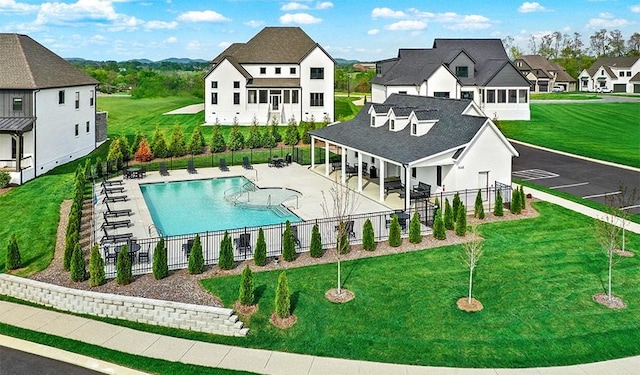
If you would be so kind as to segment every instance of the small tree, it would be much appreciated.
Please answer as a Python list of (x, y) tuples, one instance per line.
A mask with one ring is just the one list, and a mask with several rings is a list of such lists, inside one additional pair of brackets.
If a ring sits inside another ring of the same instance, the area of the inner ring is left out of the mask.
[(186, 155), (187, 151), (186, 146), (184, 135), (180, 126), (176, 124), (174, 127), (172, 132), (168, 150), (170, 156), (176, 157), (180, 157)]
[(291, 118), (289, 121), (286, 129), (285, 134), (283, 141), (286, 145), (292, 145), (292, 146), (297, 144), (299, 140), (299, 135), (298, 130), (296, 126), (295, 119)]
[(271, 132), (273, 136), (275, 139), (276, 143), (281, 142), (282, 142), (282, 138), (278, 124), (277, 116), (273, 116), (271, 122), (270, 129), (271, 127)]
[(153, 269), (153, 274), (156, 280), (163, 279), (169, 275), (168, 262), (167, 255), (167, 251), (164, 238), (161, 238), (157, 244), (154, 249), (152, 271)]
[(202, 154), (205, 146), (205, 142), (200, 126), (196, 126), (196, 127), (192, 133), (191, 137), (187, 146), (187, 152), (193, 155)]
[(254, 117), (253, 122), (251, 126), (249, 131), (249, 135), (246, 141), (246, 145), (247, 147), (252, 149), (259, 148), (262, 146), (262, 138), (258, 124), (257, 118)]
[(120, 144), (120, 138), (116, 138), (115, 140), (111, 142), (107, 156), (107, 161), (110, 168), (110, 172), (120, 169), (121, 163), (122, 165), (123, 156), (120, 150), (121, 149)]
[(442, 240), (446, 239), (446, 229), (444, 225), (444, 222), (442, 217), (441, 210), (438, 210), (435, 217), (434, 221), (433, 234), (435, 239)]
[(13, 234), (12, 234), (8, 245), (6, 257), (6, 268), (10, 270), (17, 269), (21, 267), (21, 257), (17, 241), (17, 237)]
[(261, 139), (261, 143), (262, 147), (267, 148), (272, 148), (276, 147), (277, 143), (276, 139), (271, 128), (269, 127), (264, 127)]
[(502, 198), (500, 189), (498, 189), (496, 195), (494, 208), (494, 212), (493, 212), (495, 216), (500, 217), (504, 215), (503, 199)]
[(124, 135), (122, 135), (118, 137), (118, 145), (119, 151), (122, 156), (123, 161), (128, 161), (132, 159), (131, 146), (129, 145), (128, 138)]
[(458, 210), (461, 204), (461, 200), (458, 192), (456, 192), (453, 198), (452, 204), (453, 214), (453, 220), (456, 221), (458, 217)]
[(239, 300), (240, 304), (246, 306), (250, 306), (254, 304), (254, 291), (252, 271), (247, 263), (241, 275), (241, 279), (239, 291)]
[(389, 228), (389, 245), (393, 247), (397, 247), (402, 245), (403, 240), (401, 236), (401, 227), (398, 218), (395, 213), (392, 217)]
[(422, 240), (421, 225), (419, 213), (415, 211), (410, 222), (409, 231), (409, 241), (414, 244), (420, 243)]
[(337, 245), (337, 250), (340, 255), (348, 254), (351, 249), (349, 238), (349, 234), (346, 228), (346, 223), (342, 221), (339, 224), (338, 234), (339, 238)]
[(282, 319), (288, 318), (291, 314), (290, 309), (290, 295), (285, 271), (282, 271), (279, 276), (275, 296), (275, 310), (277, 316)]
[(483, 219), (485, 218), (484, 207), (483, 203), (481, 190), (479, 189), (477, 194), (476, 196), (474, 208), (474, 217), (479, 219)]
[(445, 229), (449, 230), (453, 230), (454, 228), (453, 214), (453, 210), (449, 202), (448, 198), (445, 198), (444, 220)]
[(63, 265), (66, 271), (70, 270), (71, 261), (72, 255), (76, 245), (79, 243), (79, 235), (77, 230), (71, 230), (69, 234), (67, 235), (65, 245), (65, 249), (63, 257)]
[(98, 244), (94, 244), (91, 249), (90, 255), (89, 270), (89, 283), (91, 287), (95, 287), (104, 284), (106, 279), (105, 274), (104, 264), (104, 260), (101, 255), (99, 249)]
[(521, 210), (527, 209), (526, 208), (526, 196), (524, 192), (523, 186), (521, 185), (519, 189), (520, 205)]
[(245, 146), (245, 142), (244, 135), (240, 131), (239, 126), (237, 123), (237, 119), (234, 118), (234, 124), (230, 133), (229, 137), (228, 146), (229, 150), (234, 151), (242, 150)]
[(376, 247), (375, 236), (373, 226), (371, 220), (367, 219), (363, 225), (363, 241), (362, 239), (363, 248), (368, 251), (373, 251)]
[(97, 156), (96, 159), (95, 170), (96, 175), (98, 178), (102, 178), (104, 173), (104, 167), (102, 162), (102, 158), (99, 156)]
[(72, 256), (70, 268), (70, 272), (71, 280), (76, 282), (84, 281), (86, 272), (84, 254), (81, 248), (79, 243), (76, 243)]
[(221, 130), (221, 126), (218, 124), (213, 126), (212, 138), (210, 146), (211, 148), (211, 152), (216, 153), (222, 152), (226, 150), (227, 147)]
[(219, 258), (218, 263), (219, 268), (224, 270), (228, 270), (233, 268), (235, 263), (233, 253), (233, 245), (230, 236), (226, 230), (223, 239), (221, 242)]
[(323, 256), (323, 249), (322, 240), (318, 224), (315, 224), (312, 228), (311, 240), (310, 245), (310, 253), (311, 257), (315, 258), (319, 258)]
[(263, 229), (260, 227), (258, 235), (256, 246), (254, 254), (254, 263), (259, 266), (263, 266), (266, 265), (267, 260), (266, 247), (266, 243)]
[(152, 140), (151, 145), (152, 152), (155, 157), (160, 158), (166, 158), (169, 154), (164, 134), (160, 127), (156, 127)]
[(128, 249), (128, 245), (124, 244), (117, 256), (116, 267), (116, 280), (119, 285), (126, 285), (132, 282), (132, 267), (131, 258)]
[(517, 188), (512, 190), (512, 195), (510, 205), (510, 212), (514, 214), (520, 214), (521, 212), (521, 204), (520, 193), (518, 189)]
[(461, 203), (458, 208), (458, 217), (456, 221), (456, 226), (455, 230), (457, 235), (460, 236), (465, 236), (466, 234), (467, 227), (466, 212), (466, 207)]
[(153, 155), (151, 151), (150, 147), (146, 138), (142, 138), (142, 139), (139, 144), (137, 151), (135, 153), (134, 158), (136, 161), (143, 162), (147, 162), (153, 159)]
[(282, 236), (282, 256), (285, 261), (294, 261), (297, 255), (295, 248), (295, 239), (292, 232), (291, 227), (289, 220), (287, 220), (285, 224), (285, 229)]
[(134, 160), (135, 158), (135, 154), (136, 154), (142, 140), (142, 139), (146, 139), (146, 137), (143, 133), (138, 131), (135, 136), (134, 139), (133, 143), (131, 145), (131, 149), (130, 151), (133, 156), (134, 154)]
[(482, 254), (482, 244), (477, 238), (475, 228), (472, 232), (472, 236), (471, 241), (465, 242), (463, 245), (464, 253), (462, 257), (463, 260), (469, 269), (469, 279), (468, 300), (468, 304), (471, 305), (472, 301), (473, 273)]
[(189, 253), (188, 264), (188, 270), (190, 274), (201, 274), (204, 270), (204, 260), (201, 242), (200, 238), (198, 234), (196, 234), (193, 244)]

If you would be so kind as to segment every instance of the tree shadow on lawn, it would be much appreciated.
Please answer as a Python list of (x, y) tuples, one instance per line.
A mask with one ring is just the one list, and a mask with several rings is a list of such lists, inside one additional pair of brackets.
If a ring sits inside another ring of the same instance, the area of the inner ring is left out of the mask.
[(267, 288), (266, 284), (263, 284), (255, 288), (254, 289), (254, 296), (255, 304), (258, 304), (262, 298)]
[[(346, 276), (342, 281), (341, 285), (343, 288), (347, 288), (347, 285), (355, 269), (359, 268), (359, 267), (362, 260), (360, 259), (356, 259), (358, 260), (353, 260), (346, 262), (345, 261), (342, 265), (343, 271), (346, 268)], [(345, 264), (348, 266), (346, 267), (345, 268)]]

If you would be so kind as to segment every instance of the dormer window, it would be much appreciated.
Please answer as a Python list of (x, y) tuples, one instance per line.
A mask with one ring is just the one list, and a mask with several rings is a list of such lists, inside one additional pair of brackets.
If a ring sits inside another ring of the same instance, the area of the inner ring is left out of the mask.
[(392, 119), (390, 121), (390, 130), (395, 130), (395, 121), (396, 120)]
[(371, 124), (370, 122), (371, 127), (375, 127), (376, 119), (375, 120), (375, 115), (373, 116), (371, 116)]
[(456, 66), (455, 71), (456, 76), (465, 78), (469, 76), (468, 73), (468, 67), (466, 66)]
[(412, 123), (411, 133), (412, 135), (416, 135), (417, 133), (417, 125), (416, 123)]

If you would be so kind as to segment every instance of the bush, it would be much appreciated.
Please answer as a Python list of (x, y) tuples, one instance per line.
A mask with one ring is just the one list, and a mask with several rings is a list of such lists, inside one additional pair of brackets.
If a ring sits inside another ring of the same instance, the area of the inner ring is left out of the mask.
[(286, 318), (290, 316), (290, 296), (288, 288), (287, 280), (285, 271), (282, 271), (279, 276), (277, 286), (275, 297), (275, 311), (277, 316), (282, 319)]
[(286, 145), (295, 145), (298, 143), (299, 139), (299, 135), (298, 130), (296, 126), (295, 119), (293, 119), (293, 118), (289, 120), (288, 125), (286, 129), (285, 134), (283, 141)]
[(314, 122), (313, 117), (312, 115), (312, 120), (309, 122), (300, 123), (299, 127), (301, 131), (298, 131), (299, 134), (302, 133), (302, 142), (305, 144), (310, 144), (311, 142), (311, 137), (309, 133), (311, 131), (315, 129), (315, 120)]
[(77, 243), (73, 251), (70, 268), (70, 272), (71, 280), (77, 282), (84, 281), (86, 272), (84, 254), (81, 248), (79, 243)]
[(267, 264), (266, 243), (263, 229), (260, 227), (258, 235), (256, 246), (254, 254), (254, 263), (259, 266), (263, 266)]
[(97, 156), (96, 161), (95, 167), (96, 175), (98, 178), (102, 178), (104, 174), (104, 167), (102, 162), (102, 158), (99, 156)]
[(153, 138), (151, 144), (151, 149), (154, 156), (158, 158), (165, 158), (169, 156), (169, 152), (167, 146), (164, 134), (160, 127), (157, 127), (154, 133)]
[(197, 233), (189, 254), (188, 263), (188, 272), (191, 274), (201, 274), (204, 270), (204, 260), (202, 247), (200, 238)]
[(445, 198), (444, 217), (444, 224), (446, 229), (449, 230), (453, 230), (454, 228), (453, 214), (453, 210), (448, 200), (448, 198)]
[(455, 231), (458, 236), (465, 236), (466, 234), (467, 227), (466, 214), (466, 207), (461, 203), (458, 210), (458, 218), (457, 218)]
[(118, 138), (111, 142), (107, 156), (107, 164), (110, 172), (121, 169), (122, 162), (123, 156), (120, 150), (120, 138)]
[(484, 219), (485, 217), (483, 202), (481, 192), (479, 188), (475, 201), (474, 208), (474, 217), (480, 219)]
[(8, 245), (6, 259), (6, 268), (10, 270), (17, 269), (21, 267), (21, 257), (17, 241), (17, 237), (13, 234), (12, 234)]
[(153, 263), (152, 268), (153, 274), (156, 280), (163, 279), (169, 275), (168, 262), (167, 255), (167, 251), (164, 238), (161, 238), (157, 245), (155, 247), (153, 257)]
[(4, 171), (0, 171), (0, 188), (5, 188), (9, 183), (11, 179), (10, 175), (8, 172)]
[(131, 283), (132, 279), (132, 267), (131, 258), (128, 249), (128, 245), (123, 245), (117, 257), (116, 266), (116, 280), (119, 285), (126, 285)]
[(248, 137), (246, 141), (246, 147), (253, 149), (260, 148), (262, 145), (262, 136), (260, 132), (260, 130), (258, 126), (257, 119), (256, 120), (254, 116), (254, 122), (252, 126), (250, 128)]
[(240, 132), (238, 124), (234, 124), (230, 133), (229, 138), (228, 146), (229, 150), (234, 151), (242, 150), (245, 146), (245, 140), (243, 134)]
[(271, 132), (273, 136), (275, 139), (276, 143), (281, 142), (282, 142), (282, 138), (278, 124), (277, 118), (274, 117), (271, 124)]
[(445, 240), (446, 238), (446, 231), (440, 210), (438, 210), (436, 216), (434, 220), (433, 234), (435, 239), (441, 240)]
[(100, 253), (99, 249), (98, 244), (94, 244), (91, 249), (90, 255), (89, 270), (89, 283), (91, 287), (95, 287), (104, 284), (106, 279), (105, 274), (104, 265), (104, 261)]
[(233, 246), (232, 241), (227, 231), (225, 233), (222, 242), (221, 240), (220, 252), (218, 262), (218, 267), (224, 270), (228, 270), (234, 268), (235, 263), (234, 259), (233, 250)]
[(409, 241), (414, 244), (420, 243), (422, 241), (421, 226), (420, 217), (418, 212), (416, 211), (413, 215), (413, 216), (410, 222), (409, 231)]
[(339, 227), (338, 234), (339, 236), (337, 246), (337, 251), (341, 254), (345, 254), (349, 253), (351, 248), (350, 245), (349, 238), (349, 234), (346, 229), (346, 225), (344, 222), (340, 222)]
[(295, 248), (295, 239), (292, 232), (290, 222), (287, 220), (285, 224), (285, 229), (282, 236), (282, 256), (285, 261), (291, 261), (295, 260), (297, 256)]
[(453, 212), (453, 220), (456, 221), (458, 217), (458, 210), (461, 204), (461, 200), (459, 195), (458, 192), (456, 192), (453, 198), (452, 204)]
[(134, 155), (134, 159), (135, 159), (135, 155), (138, 149), (140, 144), (143, 139), (146, 139), (146, 137), (143, 133), (139, 132), (136, 132), (136, 134), (134, 138), (134, 142), (131, 145), (131, 154)]
[(521, 210), (527, 209), (526, 208), (526, 198), (522, 184), (519, 189), (520, 202), (520, 206)]
[(272, 148), (276, 147), (277, 143), (276, 139), (270, 127), (265, 127), (263, 131), (261, 139), (261, 143), (262, 147), (267, 148)]
[(127, 161), (131, 160), (132, 156), (132, 155), (129, 143), (127, 137), (123, 135), (120, 135), (117, 140), (118, 148), (119, 152), (122, 156), (123, 161)]
[(211, 152), (213, 153), (217, 153), (225, 151), (227, 147), (219, 124), (218, 124), (213, 127), (213, 131), (211, 143), (210, 148), (211, 146)]
[(187, 153), (196, 155), (198, 154), (202, 154), (204, 150), (205, 143), (200, 126), (196, 126), (192, 134), (187, 147)]
[(368, 218), (363, 225), (363, 248), (368, 251), (373, 251), (376, 247), (375, 236), (373, 226), (371, 221)]
[(73, 252), (75, 248), (75, 245), (79, 243), (79, 235), (77, 230), (72, 230), (67, 236), (66, 238), (64, 255), (63, 256), (63, 265), (65, 270), (70, 270), (71, 260)]
[(513, 189), (512, 192), (512, 196), (510, 205), (510, 209), (511, 213), (516, 214), (520, 214), (521, 212), (521, 204), (520, 193), (518, 189)]
[(495, 200), (494, 210), (493, 212), (495, 216), (500, 217), (504, 215), (503, 206), (503, 200), (501, 194), (501, 190), (499, 189), (498, 188)]
[(392, 217), (389, 229), (389, 245), (393, 247), (397, 247), (401, 245), (403, 241), (401, 235), (401, 227), (398, 218), (395, 213)]
[(318, 258), (322, 257), (324, 252), (323, 249), (322, 240), (318, 225), (316, 223), (312, 228), (310, 247), (310, 256), (314, 258)]
[(179, 125), (176, 124), (173, 129), (168, 149), (169, 156), (178, 157), (184, 156), (187, 153), (185, 139), (182, 131)]
[(153, 155), (151, 151), (150, 147), (146, 138), (143, 138), (140, 142), (134, 156), (134, 160), (141, 162), (147, 162), (153, 159)]
[(252, 272), (248, 264), (247, 264), (243, 270), (241, 277), (241, 281), (239, 291), (239, 303), (245, 306), (250, 306), (254, 304), (254, 290)]

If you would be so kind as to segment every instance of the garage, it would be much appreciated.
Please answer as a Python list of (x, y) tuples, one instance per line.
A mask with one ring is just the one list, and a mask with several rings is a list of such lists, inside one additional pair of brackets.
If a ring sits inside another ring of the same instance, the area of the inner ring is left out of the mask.
[(614, 84), (613, 87), (613, 92), (616, 93), (625, 93), (626, 91), (626, 84)]
[(633, 87), (633, 92), (636, 93), (640, 93), (640, 84), (634, 84)]

